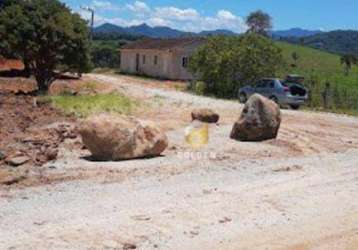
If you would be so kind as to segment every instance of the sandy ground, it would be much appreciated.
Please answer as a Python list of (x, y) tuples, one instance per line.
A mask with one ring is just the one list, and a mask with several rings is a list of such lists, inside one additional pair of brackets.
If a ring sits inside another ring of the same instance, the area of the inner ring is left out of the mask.
[[(236, 102), (195, 96), (174, 90), (175, 86), (162, 88), (159, 82), (125, 76), (109, 76), (92, 74), (85, 77), (109, 84), (128, 95), (140, 99), (143, 103), (135, 116), (156, 121), (169, 134), (170, 146), (160, 158), (115, 162), (90, 162), (87, 153), (62, 149), (60, 160), (49, 164), (43, 174), (49, 178), (51, 184), (24, 188), (0, 188), (0, 249), (290, 249), (294, 250), (309, 249), (358, 249), (358, 118), (331, 114), (284, 110), (282, 126), (277, 140), (258, 143), (237, 142), (229, 139), (230, 128), (243, 107)], [(195, 107), (207, 107), (215, 109), (222, 116), (219, 125), (210, 126), (210, 143), (196, 152), (184, 142), (184, 129), (190, 121), (190, 111)]]

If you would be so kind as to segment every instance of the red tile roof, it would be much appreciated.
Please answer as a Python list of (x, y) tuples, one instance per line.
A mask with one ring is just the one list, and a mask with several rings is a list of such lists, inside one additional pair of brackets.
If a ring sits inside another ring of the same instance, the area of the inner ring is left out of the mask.
[(193, 37), (191, 38), (187, 38), (165, 39), (144, 39), (133, 42), (126, 45), (121, 48), (122, 49), (149, 49), (166, 50), (183, 47), (184, 46), (189, 45), (193, 43), (204, 43), (206, 39), (197, 37)]

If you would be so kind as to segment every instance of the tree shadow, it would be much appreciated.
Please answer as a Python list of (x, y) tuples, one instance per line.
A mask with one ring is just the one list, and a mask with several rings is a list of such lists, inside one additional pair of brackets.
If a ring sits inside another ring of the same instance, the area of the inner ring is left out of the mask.
[(26, 71), (22, 70), (15, 69), (11, 69), (9, 70), (4, 70), (0, 71), (0, 77), (14, 78), (17, 77), (29, 78), (29, 74)]

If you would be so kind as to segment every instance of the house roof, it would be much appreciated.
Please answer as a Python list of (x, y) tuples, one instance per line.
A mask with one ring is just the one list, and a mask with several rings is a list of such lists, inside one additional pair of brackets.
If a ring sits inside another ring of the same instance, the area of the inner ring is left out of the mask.
[(190, 38), (186, 38), (164, 39), (144, 39), (133, 42), (126, 45), (121, 48), (122, 49), (147, 49), (166, 50), (178, 48), (179, 48), (195, 43), (201, 43), (205, 42), (205, 38), (196, 37), (192, 37)]

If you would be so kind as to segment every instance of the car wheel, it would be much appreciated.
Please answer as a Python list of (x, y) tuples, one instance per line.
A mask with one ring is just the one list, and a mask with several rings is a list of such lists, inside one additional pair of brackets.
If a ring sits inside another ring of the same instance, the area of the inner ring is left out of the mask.
[(294, 110), (298, 110), (300, 107), (300, 105), (290, 105), (290, 107)]
[(272, 95), (269, 99), (273, 101), (277, 104), (279, 104), (278, 99), (277, 97), (273, 96)]
[(247, 102), (247, 95), (244, 93), (240, 93), (239, 96), (239, 101), (244, 104), (245, 103)]

